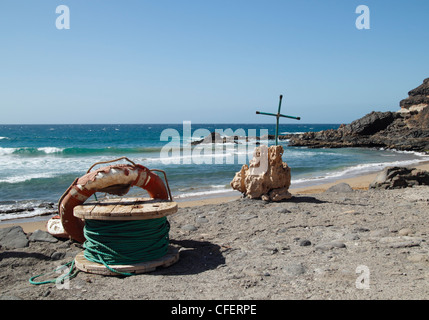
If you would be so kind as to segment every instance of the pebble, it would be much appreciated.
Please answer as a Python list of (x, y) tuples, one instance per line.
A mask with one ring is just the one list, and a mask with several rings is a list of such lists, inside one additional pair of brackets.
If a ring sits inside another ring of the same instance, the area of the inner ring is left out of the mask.
[(410, 255), (407, 259), (412, 262), (418, 262), (429, 263), (429, 255), (427, 254), (412, 254), (414, 255)]
[(266, 244), (267, 241), (264, 239), (257, 239), (253, 241), (254, 246), (255, 245), (259, 245)]
[(361, 227), (356, 227), (358, 228), (354, 228), (353, 231), (353, 232), (357, 233), (362, 232), (367, 232), (371, 231), (367, 228)]
[(410, 247), (419, 246), (422, 240), (421, 238), (404, 236), (400, 236), (402, 237), (386, 237), (380, 238), (379, 243), (383, 244), (391, 248), (405, 248)]
[(345, 234), (344, 237), (347, 240), (359, 240), (360, 238), (357, 234), (353, 233), (347, 233), (349, 234)]
[(245, 258), (247, 255), (247, 253), (243, 251), (240, 251), (232, 256), (234, 257), (232, 258), (240, 260), (241, 259)]
[(198, 228), (193, 225), (189, 224), (186, 224), (182, 226), (181, 229), (187, 231), (196, 231), (197, 229)]
[(305, 273), (305, 269), (302, 263), (293, 263), (284, 267), (284, 271), (289, 275), (293, 276), (297, 276), (301, 275)]
[(253, 277), (257, 277), (262, 275), (262, 272), (257, 269), (250, 267), (245, 267), (243, 271), (242, 271), (245, 275)]
[(59, 260), (63, 259), (66, 255), (66, 253), (62, 252), (57, 252), (59, 251), (55, 252), (51, 255), (51, 259), (54, 260)]
[(400, 230), (399, 229), (398, 234), (400, 236), (407, 236), (414, 233), (412, 229), (408, 228), (404, 228)]
[(331, 241), (333, 242), (323, 243), (316, 245), (315, 249), (317, 250), (326, 251), (336, 248), (346, 248), (346, 245), (343, 243), (339, 241)]
[(239, 216), (239, 219), (242, 220), (248, 220), (253, 219), (259, 217), (256, 215), (243, 215)]
[(291, 211), (285, 208), (280, 208), (276, 210), (278, 211), (276, 212), (281, 213), (290, 213)]
[(371, 232), (371, 236), (374, 237), (385, 237), (389, 235), (390, 233), (390, 231), (386, 228), (383, 229), (375, 230)]
[(309, 246), (311, 245), (311, 241), (310, 241), (306, 239), (302, 240), (299, 242), (300, 247), (301, 246)]
[(289, 211), (290, 209), (292, 213), (293, 210), (299, 210), (299, 207), (296, 205), (291, 205), (293, 206), (289, 206)]
[(207, 223), (210, 221), (204, 216), (200, 216), (196, 218), (196, 223)]

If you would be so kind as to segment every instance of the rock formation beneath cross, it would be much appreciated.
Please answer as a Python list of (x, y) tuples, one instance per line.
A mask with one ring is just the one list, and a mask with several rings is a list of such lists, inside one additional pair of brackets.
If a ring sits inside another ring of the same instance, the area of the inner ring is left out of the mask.
[(281, 145), (267, 147), (265, 144), (255, 148), (252, 160), (247, 164), (243, 165), (240, 171), (236, 173), (230, 184), (233, 189), (241, 192), (245, 197), (253, 199), (261, 199), (267, 201), (281, 201), (292, 197), (288, 190), (291, 183), (291, 171), (287, 163), (282, 161), (283, 149)]

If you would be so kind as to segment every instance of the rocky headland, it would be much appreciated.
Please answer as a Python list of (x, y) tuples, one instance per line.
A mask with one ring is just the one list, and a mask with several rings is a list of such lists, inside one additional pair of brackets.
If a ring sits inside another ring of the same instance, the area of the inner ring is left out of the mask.
[(303, 146), (313, 148), (367, 147), (393, 149), (407, 151), (429, 152), (429, 77), (423, 81), (423, 84), (408, 92), (409, 97), (400, 101), (400, 110), (396, 112), (372, 112), (348, 124), (343, 124), (336, 130), (331, 129), (318, 132), (308, 132), (290, 137), (289, 146)]

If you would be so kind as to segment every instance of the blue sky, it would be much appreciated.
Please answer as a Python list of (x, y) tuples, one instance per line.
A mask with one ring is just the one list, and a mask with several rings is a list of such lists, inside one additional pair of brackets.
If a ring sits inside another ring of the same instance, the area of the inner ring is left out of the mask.
[[(49, 124), (74, 123), (180, 123), (187, 120), (197, 123), (274, 123), (274, 119), (255, 114), (256, 110), (276, 113), (279, 95), (284, 94), (282, 113), (302, 117), (301, 123), (348, 123), (372, 111), (399, 110), (399, 101), (407, 97), (407, 92), (422, 83), (423, 79), (429, 77), (428, 64), (429, 2), (424, 0), (396, 1), (346, 0), (262, 0), (180, 0), (170, 1), (68, 0), (44, 1), (2, 0), (0, 4), (0, 124), (22, 123)], [(370, 30), (358, 30), (355, 25), (357, 5), (368, 5), (370, 12)], [(70, 10), (70, 30), (58, 30), (55, 25), (57, 5), (67, 5)], [(299, 123), (294, 120), (284, 119), (281, 123)]]

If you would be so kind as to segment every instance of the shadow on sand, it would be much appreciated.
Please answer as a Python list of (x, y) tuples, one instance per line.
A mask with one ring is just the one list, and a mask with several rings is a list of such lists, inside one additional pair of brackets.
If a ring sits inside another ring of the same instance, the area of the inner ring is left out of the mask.
[(166, 268), (159, 268), (152, 274), (167, 275), (184, 275), (197, 274), (209, 270), (215, 269), (220, 265), (225, 264), (225, 259), (221, 251), (221, 247), (218, 245), (207, 241), (187, 240), (176, 240), (170, 239), (170, 244), (181, 248), (179, 260), (174, 264)]

